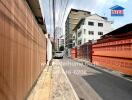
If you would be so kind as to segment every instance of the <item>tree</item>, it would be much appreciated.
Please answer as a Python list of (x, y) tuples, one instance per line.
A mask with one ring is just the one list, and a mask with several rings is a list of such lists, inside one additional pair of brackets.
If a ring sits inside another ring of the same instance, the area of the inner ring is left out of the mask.
[(64, 45), (63, 45), (59, 47), (59, 51), (64, 51)]

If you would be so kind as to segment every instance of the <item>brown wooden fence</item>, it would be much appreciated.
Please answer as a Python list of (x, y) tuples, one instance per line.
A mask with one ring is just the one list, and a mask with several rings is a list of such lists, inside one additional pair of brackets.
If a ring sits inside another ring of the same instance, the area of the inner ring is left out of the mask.
[(42, 31), (38, 25), (34, 17), (25, 0), (0, 0), (0, 100), (23, 100), (26, 96), (32, 86), (44, 67), (46, 63), (46, 39)]
[(90, 42), (88, 42), (84, 44), (79, 47), (78, 46), (77, 54), (77, 58), (87, 60), (91, 62), (92, 60), (92, 43)]

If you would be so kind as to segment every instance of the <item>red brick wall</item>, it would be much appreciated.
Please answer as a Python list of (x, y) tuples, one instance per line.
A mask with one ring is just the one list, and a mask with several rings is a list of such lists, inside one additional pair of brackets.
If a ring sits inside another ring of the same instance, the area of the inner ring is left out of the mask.
[(27, 4), (25, 0), (0, 0), (0, 100), (24, 100), (24, 99), (34, 82), (35, 81), (42, 70), (44, 66), (42, 65), (46, 64), (46, 39), (42, 31), (38, 25)]

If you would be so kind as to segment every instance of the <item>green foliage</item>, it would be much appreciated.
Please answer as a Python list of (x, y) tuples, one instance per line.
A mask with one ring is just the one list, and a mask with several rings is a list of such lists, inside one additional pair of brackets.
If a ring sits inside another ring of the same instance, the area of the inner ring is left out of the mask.
[(59, 47), (59, 51), (64, 51), (64, 45), (63, 45)]

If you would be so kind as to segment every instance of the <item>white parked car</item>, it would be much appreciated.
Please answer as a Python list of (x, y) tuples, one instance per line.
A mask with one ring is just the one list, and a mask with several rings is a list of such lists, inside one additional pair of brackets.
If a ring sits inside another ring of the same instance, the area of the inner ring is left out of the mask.
[(53, 58), (61, 58), (62, 60), (64, 53), (63, 55), (63, 51), (54, 51), (53, 54)]

